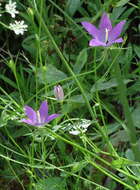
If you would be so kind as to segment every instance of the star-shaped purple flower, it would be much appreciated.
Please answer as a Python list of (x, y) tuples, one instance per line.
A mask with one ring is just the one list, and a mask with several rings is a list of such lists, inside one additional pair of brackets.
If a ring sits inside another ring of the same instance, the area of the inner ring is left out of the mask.
[(120, 36), (124, 23), (125, 25), (125, 20), (119, 23), (114, 27), (112, 27), (111, 21), (105, 12), (104, 14), (103, 12), (99, 26), (99, 28), (97, 28), (93, 25), (91, 23), (87, 22), (86, 21), (81, 23), (82, 25), (93, 38), (89, 43), (89, 46), (109, 46), (113, 44), (114, 43), (119, 43), (123, 42), (123, 40)]
[(26, 114), (28, 118), (26, 119), (22, 119), (21, 121), (30, 125), (37, 126), (42, 126), (54, 119), (58, 117), (61, 114), (56, 114), (48, 115), (48, 106), (47, 101), (43, 101), (38, 111), (34, 111), (31, 107), (27, 106), (24, 107), (25, 111)]

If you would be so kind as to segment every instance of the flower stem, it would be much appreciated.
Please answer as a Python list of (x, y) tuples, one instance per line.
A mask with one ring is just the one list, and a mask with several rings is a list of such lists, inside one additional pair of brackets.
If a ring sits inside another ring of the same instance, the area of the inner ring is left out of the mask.
[[(72, 70), (67, 61), (63, 55), (61, 51), (57, 45), (54, 39), (53, 38), (53, 37), (44, 21), (38, 11), (36, 9), (38, 17), (41, 22), (42, 22), (42, 26), (44, 29), (44, 30), (52, 42), (52, 44), (53, 44), (56, 51), (60, 57), (62, 61), (66, 68), (69, 72), (77, 84), (77, 87), (78, 85), (80, 91), (81, 91), (83, 98), (84, 99), (90, 114), (93, 120), (95, 119), (93, 111), (87, 96), (86, 92), (85, 92), (83, 87), (81, 83), (75, 74)], [(105, 140), (108, 146), (111, 153), (114, 152), (114, 155), (116, 155), (116, 153), (113, 147), (110, 142), (109, 142), (107, 137), (104, 132), (98, 124), (95, 126), (97, 126), (99, 131), (100, 131), (100, 133)]]
[[(107, 132), (107, 130), (103, 114), (102, 110), (101, 103), (99, 96), (98, 89), (97, 90), (97, 85), (96, 81), (98, 80), (97, 73), (96, 67), (97, 69), (96, 60), (96, 47), (94, 50), (94, 65), (95, 71), (94, 75), (95, 79), (95, 85), (96, 89), (95, 93), (96, 95), (97, 101), (99, 104), (99, 109), (101, 114), (101, 118), (103, 123), (103, 127), (104, 125), (103, 130), (99, 125), (98, 127), (102, 132), (102, 136), (107, 144), (109, 151), (110, 152), (114, 154), (115, 155), (117, 155), (117, 153), (114, 148), (109, 139)], [(102, 65), (106, 57), (107, 53), (107, 49), (106, 48), (105, 55), (105, 57), (104, 55), (102, 62), (101, 60)], [(97, 124), (98, 126), (98, 123)]]

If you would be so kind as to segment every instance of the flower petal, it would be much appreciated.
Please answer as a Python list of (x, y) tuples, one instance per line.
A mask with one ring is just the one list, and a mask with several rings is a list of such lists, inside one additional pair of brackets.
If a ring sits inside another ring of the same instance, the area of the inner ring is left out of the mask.
[(119, 39), (115, 40), (115, 43), (122, 43), (123, 42), (123, 38), (117, 38)]
[(90, 39), (89, 46), (94, 46), (92, 47), (97, 46), (106, 46), (106, 43), (104, 43), (100, 41), (99, 41), (96, 39), (92, 39), (91, 41)]
[(31, 122), (34, 123), (36, 122), (37, 116), (35, 111), (29, 106), (26, 106), (24, 107), (25, 113), (28, 117)]
[(45, 122), (45, 121), (48, 116), (48, 106), (47, 101), (43, 101), (39, 109), (40, 117), (41, 123)]
[(100, 21), (99, 28), (102, 29), (106, 29), (111, 30), (112, 28), (112, 26), (111, 21), (106, 13), (103, 13), (103, 14)]
[(26, 124), (33, 125), (34, 127), (35, 124), (32, 120), (28, 119), (22, 119), (21, 122), (28, 123)]
[(95, 38), (99, 35), (98, 34), (99, 31), (95, 26), (88, 22), (83, 22), (81, 23), (83, 27), (87, 30), (87, 32)]
[(105, 29), (100, 29), (98, 33), (98, 35), (96, 39), (101, 42), (105, 43), (106, 39), (106, 34)]
[(123, 27), (126, 21), (122, 21), (116, 25), (109, 33), (109, 37), (108, 38), (109, 42), (113, 41), (117, 39), (121, 33)]
[(123, 39), (122, 38), (118, 38), (118, 39), (108, 43), (107, 46), (110, 46), (114, 43), (122, 43), (123, 41)]
[(47, 123), (56, 118), (60, 116), (60, 114), (51, 114), (53, 115), (49, 115), (45, 121)]

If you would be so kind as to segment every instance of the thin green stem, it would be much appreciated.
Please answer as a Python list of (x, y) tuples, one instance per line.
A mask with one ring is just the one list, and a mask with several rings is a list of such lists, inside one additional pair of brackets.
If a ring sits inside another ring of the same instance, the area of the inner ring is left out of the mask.
[[(36, 165), (31, 165), (27, 163), (19, 162), (21, 161), (16, 161), (16, 160), (2, 154), (0, 154), (0, 157), (4, 159), (15, 163), (23, 166), (23, 167), (27, 166), (25, 167), (30, 167), (40, 169), (52, 170), (56, 169), (57, 170), (65, 173), (71, 176), (73, 176), (83, 180), (92, 184), (100, 188), (107, 190), (109, 190), (109, 189), (98, 184), (94, 182), (83, 177), (73, 173), (65, 170), (61, 167), (59, 167), (47, 162), (45, 162), (46, 164), (45, 166), (40, 164), (41, 165), (34, 164)], [(47, 165), (49, 166), (46, 166)]]
[(15, 146), (16, 147), (20, 150), (21, 153), (23, 153), (23, 155), (27, 155), (26, 154), (23, 150), (16, 142), (11, 135), (8, 130), (6, 126), (5, 129), (5, 130), (9, 138), (10, 138), (12, 142)]
[(100, 166), (95, 163), (95, 162), (88, 160), (89, 163), (99, 170), (103, 173), (105, 174), (119, 183), (123, 185), (129, 189), (134, 190), (136, 189), (131, 186), (127, 184), (123, 181), (121, 180), (112, 173), (110, 174), (107, 170), (106, 172), (105, 168), (100, 167), (102, 166), (98, 167)]
[(38, 11), (36, 9), (38, 17), (41, 22), (42, 22), (42, 26), (44, 29), (46, 33), (52, 42), (53, 45), (64, 64), (67, 69), (72, 76), (76, 82), (79, 88), (82, 93), (84, 99), (86, 103), (90, 113), (93, 119), (94, 119), (94, 115), (92, 109), (90, 105), (86, 94), (82, 86), (74, 73), (68, 63), (65, 58), (61, 52), (54, 39), (53, 38), (53, 37), (48, 29), (48, 28), (42, 18)]
[(10, 100), (14, 103), (12, 104), (16, 104), (14, 105), (21, 109), (20, 105), (18, 105), (16, 101), (5, 91), (2, 87), (0, 87), (0, 91), (2, 91), (9, 99)]
[[(65, 138), (57, 134), (51, 130), (47, 128), (46, 127), (47, 132), (48, 132), (57, 139), (62, 140), (62, 141), (67, 143), (75, 147), (79, 150), (86, 155), (87, 154), (91, 156), (92, 156), (92, 158), (96, 159), (100, 162), (101, 162), (106, 165), (114, 169), (114, 168), (111, 163), (110, 163), (103, 159), (99, 156), (93, 152), (90, 151), (79, 145), (72, 141), (68, 140)], [(5, 146), (5, 145), (0, 144), (0, 146), (9, 151), (13, 153), (18, 155), (19, 156), (26, 158), (30, 160), (30, 159), (27, 155), (19, 153), (20, 152), (17, 152), (10, 148)], [(129, 173), (124, 171), (124, 170), (117, 168), (116, 169), (117, 171), (124, 174), (125, 175), (130, 178), (134, 180), (139, 181), (140, 179), (136, 176), (134, 176)], [(26, 163), (22, 163), (18, 161), (14, 160), (17, 163), (31, 167), (35, 167), (29, 163), (31, 162)], [(39, 167), (40, 165), (40, 161), (42, 164), (42, 158), (41, 160), (34, 158), (32, 159), (34, 159), (34, 163), (39, 162)], [(60, 168), (64, 168), (71, 167), (72, 165), (71, 163), (70, 165), (58, 167)]]
[[(97, 102), (99, 103), (99, 109), (100, 111), (103, 124), (103, 127), (98, 126), (102, 132), (104, 140), (107, 144), (109, 151), (110, 152), (116, 155), (117, 155), (117, 154), (110, 141), (108, 137), (107, 130), (104, 118), (102, 111), (101, 103), (100, 100), (98, 90), (96, 87), (97, 86), (97, 82), (96, 81), (98, 80), (97, 76), (97, 72), (96, 67), (97, 69), (96, 60), (96, 47), (94, 50), (94, 60), (93, 64), (94, 62), (95, 74), (94, 73), (95, 81), (95, 89), (96, 89), (95, 93), (97, 98)], [(105, 49), (105, 55), (102, 61), (101, 60), (102, 65), (106, 57), (107, 53), (107, 49)], [(99, 125), (98, 123), (97, 121), (97, 125)]]
[[(112, 167), (112, 165), (108, 162), (106, 161), (96, 154), (92, 152), (91, 152), (85, 148), (80, 146), (81, 145), (79, 145), (72, 141), (70, 141), (61, 136), (57, 134), (51, 130), (47, 128), (45, 129), (56, 138), (61, 140), (69, 144), (70, 144), (75, 147), (79, 149), (78, 150), (86, 155), (88, 155), (92, 156), (93, 159), (97, 159), (104, 163), (105, 164), (110, 167)], [(89, 162), (93, 164), (92, 165), (101, 171), (105, 174), (118, 182), (122, 184), (130, 189), (134, 190), (134, 188), (128, 185), (124, 182), (117, 176), (110, 171), (105, 168), (102, 167), (96, 164), (95, 162), (91, 161)], [(125, 175), (131, 178), (131, 176), (134, 180), (134, 178), (137, 179), (133, 176), (132, 176), (128, 173), (120, 169), (117, 169), (118, 171), (123, 173)]]
[[(53, 45), (64, 64), (67, 69), (72, 76), (76, 82), (81, 92), (86, 104), (89, 111), (91, 115), (92, 119), (94, 119), (94, 114), (89, 102), (88, 98), (82, 86), (77, 77), (72, 70), (65, 58), (57, 45), (50, 32), (44, 21), (38, 11), (39, 10), (35, 10), (37, 11), (38, 19), (42, 22), (42, 26), (44, 29), (46, 33), (52, 42)], [(101, 126), (97, 125), (98, 129), (106, 141), (108, 145), (108, 140), (105, 135), (103, 131), (100, 127)], [(111, 147), (113, 146), (109, 145), (110, 148), (108, 149), (112, 149)]]

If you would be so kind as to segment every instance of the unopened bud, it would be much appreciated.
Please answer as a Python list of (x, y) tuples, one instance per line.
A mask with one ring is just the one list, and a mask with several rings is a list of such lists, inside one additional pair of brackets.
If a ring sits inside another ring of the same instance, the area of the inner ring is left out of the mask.
[(59, 85), (57, 86), (55, 86), (54, 89), (54, 96), (55, 96), (57, 100), (63, 100), (64, 99), (64, 95), (63, 88)]
[(34, 12), (32, 8), (29, 8), (27, 9), (29, 14), (32, 16), (34, 15)]

